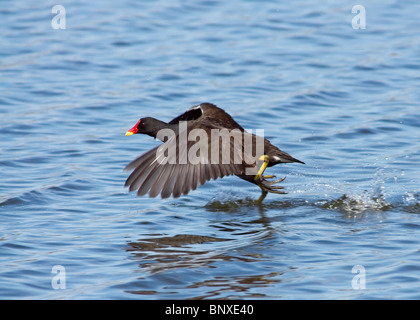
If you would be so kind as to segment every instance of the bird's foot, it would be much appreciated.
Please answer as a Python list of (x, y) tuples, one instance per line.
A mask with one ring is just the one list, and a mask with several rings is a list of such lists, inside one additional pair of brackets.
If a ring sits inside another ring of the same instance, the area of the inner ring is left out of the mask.
[(276, 177), (273, 175), (267, 175), (263, 176), (263, 174), (268, 165), (269, 161), (269, 157), (267, 155), (263, 155), (258, 159), (263, 161), (263, 163), (258, 171), (257, 175), (254, 178), (259, 187), (262, 189), (262, 194), (260, 197), (257, 201), (258, 204), (262, 203), (263, 200), (266, 196), (268, 192), (272, 193), (281, 194), (286, 194), (286, 192), (278, 190), (280, 189), (284, 189), (284, 187), (280, 186), (272, 186), (275, 184), (283, 181), (285, 178), (278, 179), (270, 181), (266, 180), (267, 179), (271, 179)]
[(285, 177), (278, 179), (270, 181), (266, 180), (267, 179), (271, 179), (277, 177), (274, 175), (266, 175), (268, 176), (263, 176), (262, 182), (266, 183), (265, 184), (270, 186), (283, 181), (287, 177)]
[(273, 175), (269, 176), (265, 176), (261, 179), (258, 182), (258, 186), (262, 189), (263, 193), (268, 193), (266, 192), (281, 194), (286, 194), (286, 192), (278, 190), (279, 189), (284, 189), (284, 187), (280, 186), (272, 186), (275, 184), (281, 182), (286, 178), (282, 178), (270, 181), (265, 180), (265, 178), (275, 178), (275, 176), (271, 176)]

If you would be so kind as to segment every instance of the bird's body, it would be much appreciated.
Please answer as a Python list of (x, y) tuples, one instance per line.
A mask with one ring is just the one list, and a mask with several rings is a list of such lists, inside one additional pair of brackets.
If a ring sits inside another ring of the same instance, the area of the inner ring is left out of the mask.
[(125, 134), (143, 133), (163, 141), (163, 144), (145, 153), (127, 165), (126, 170), (134, 169), (124, 184), (132, 191), (136, 190), (139, 197), (149, 192), (149, 196), (154, 197), (160, 194), (163, 199), (170, 196), (177, 197), (195, 189), (209, 180), (231, 175), (236, 175), (240, 178), (260, 186), (265, 197), (266, 192), (285, 193), (274, 189), (281, 189), (270, 185), (283, 180), (269, 181), (265, 180), (262, 174), (266, 166), (270, 167), (279, 163), (297, 162), (303, 163), (273, 145), (266, 139), (247, 132), (225, 111), (210, 103), (203, 103), (190, 109), (167, 123), (153, 118), (141, 118), (131, 130)]

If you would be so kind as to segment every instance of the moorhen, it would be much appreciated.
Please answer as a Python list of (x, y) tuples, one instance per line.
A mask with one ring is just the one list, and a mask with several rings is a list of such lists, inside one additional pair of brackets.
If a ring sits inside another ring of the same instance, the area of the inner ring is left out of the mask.
[(149, 192), (150, 198), (161, 194), (162, 199), (171, 196), (175, 198), (188, 194), (190, 190), (195, 190), (199, 184), (203, 185), (206, 181), (230, 175), (236, 175), (240, 178), (258, 185), (263, 190), (259, 202), (266, 196), (268, 192), (283, 194), (282, 187), (273, 185), (284, 180), (285, 178), (269, 181), (265, 179), (276, 177), (272, 175), (263, 176), (265, 169), (279, 163), (303, 162), (280, 150), (266, 139), (245, 131), (232, 117), (223, 110), (210, 103), (203, 103), (193, 107), (167, 123), (150, 117), (142, 118), (125, 135), (130, 135), (139, 133), (149, 135), (165, 143), (148, 151), (128, 164), (124, 170), (130, 170), (134, 169), (124, 184), (131, 191), (137, 190), (137, 195), (142, 196)]

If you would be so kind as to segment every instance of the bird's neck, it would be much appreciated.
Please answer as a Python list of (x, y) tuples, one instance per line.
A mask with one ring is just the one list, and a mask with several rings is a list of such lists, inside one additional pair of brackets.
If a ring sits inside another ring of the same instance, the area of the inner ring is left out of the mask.
[(148, 132), (143, 132), (146, 134), (154, 138), (158, 138), (162, 135), (162, 131), (159, 135), (160, 130), (166, 129), (173, 130), (176, 134), (177, 132), (177, 125), (171, 124), (155, 119), (154, 118), (153, 125), (149, 130)]

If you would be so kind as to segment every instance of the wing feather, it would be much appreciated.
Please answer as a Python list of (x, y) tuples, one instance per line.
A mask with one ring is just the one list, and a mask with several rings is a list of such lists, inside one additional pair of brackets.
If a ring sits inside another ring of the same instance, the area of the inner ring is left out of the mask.
[[(128, 186), (130, 191), (138, 190), (137, 195), (142, 196), (149, 192), (149, 197), (154, 197), (160, 194), (162, 198), (166, 198), (170, 196), (178, 197), (182, 194), (188, 194), (191, 190), (195, 190), (199, 185), (203, 185), (206, 181), (219, 178), (230, 175), (240, 175), (244, 173), (245, 167), (243, 162), (239, 163), (234, 163), (237, 154), (243, 155), (243, 150), (242, 145), (238, 146), (234, 143), (234, 139), (221, 139), (216, 142), (212, 140), (209, 147), (207, 141), (189, 141), (185, 144), (179, 144), (179, 133), (175, 139), (170, 139), (169, 143), (175, 143), (180, 148), (175, 156), (169, 155), (166, 163), (159, 163), (162, 156), (157, 146), (131, 162), (126, 166), (125, 170), (129, 170), (134, 169), (126, 181), (125, 186)], [(197, 156), (199, 161), (184, 163), (179, 163), (179, 154), (183, 152), (188, 154), (191, 147), (197, 143), (204, 143), (205, 145), (197, 145), (194, 147), (208, 148), (206, 152), (202, 152), (202, 148)], [(221, 163), (222, 157), (221, 152), (217, 153), (220, 148), (230, 153), (230, 163)], [(200, 123), (199, 128), (209, 132), (214, 128), (211, 124), (207, 124)], [(216, 154), (219, 158), (219, 163), (212, 163), (211, 154)], [(173, 119), (176, 121), (196, 115), (195, 113)], [(189, 126), (188, 130), (193, 129)]]

